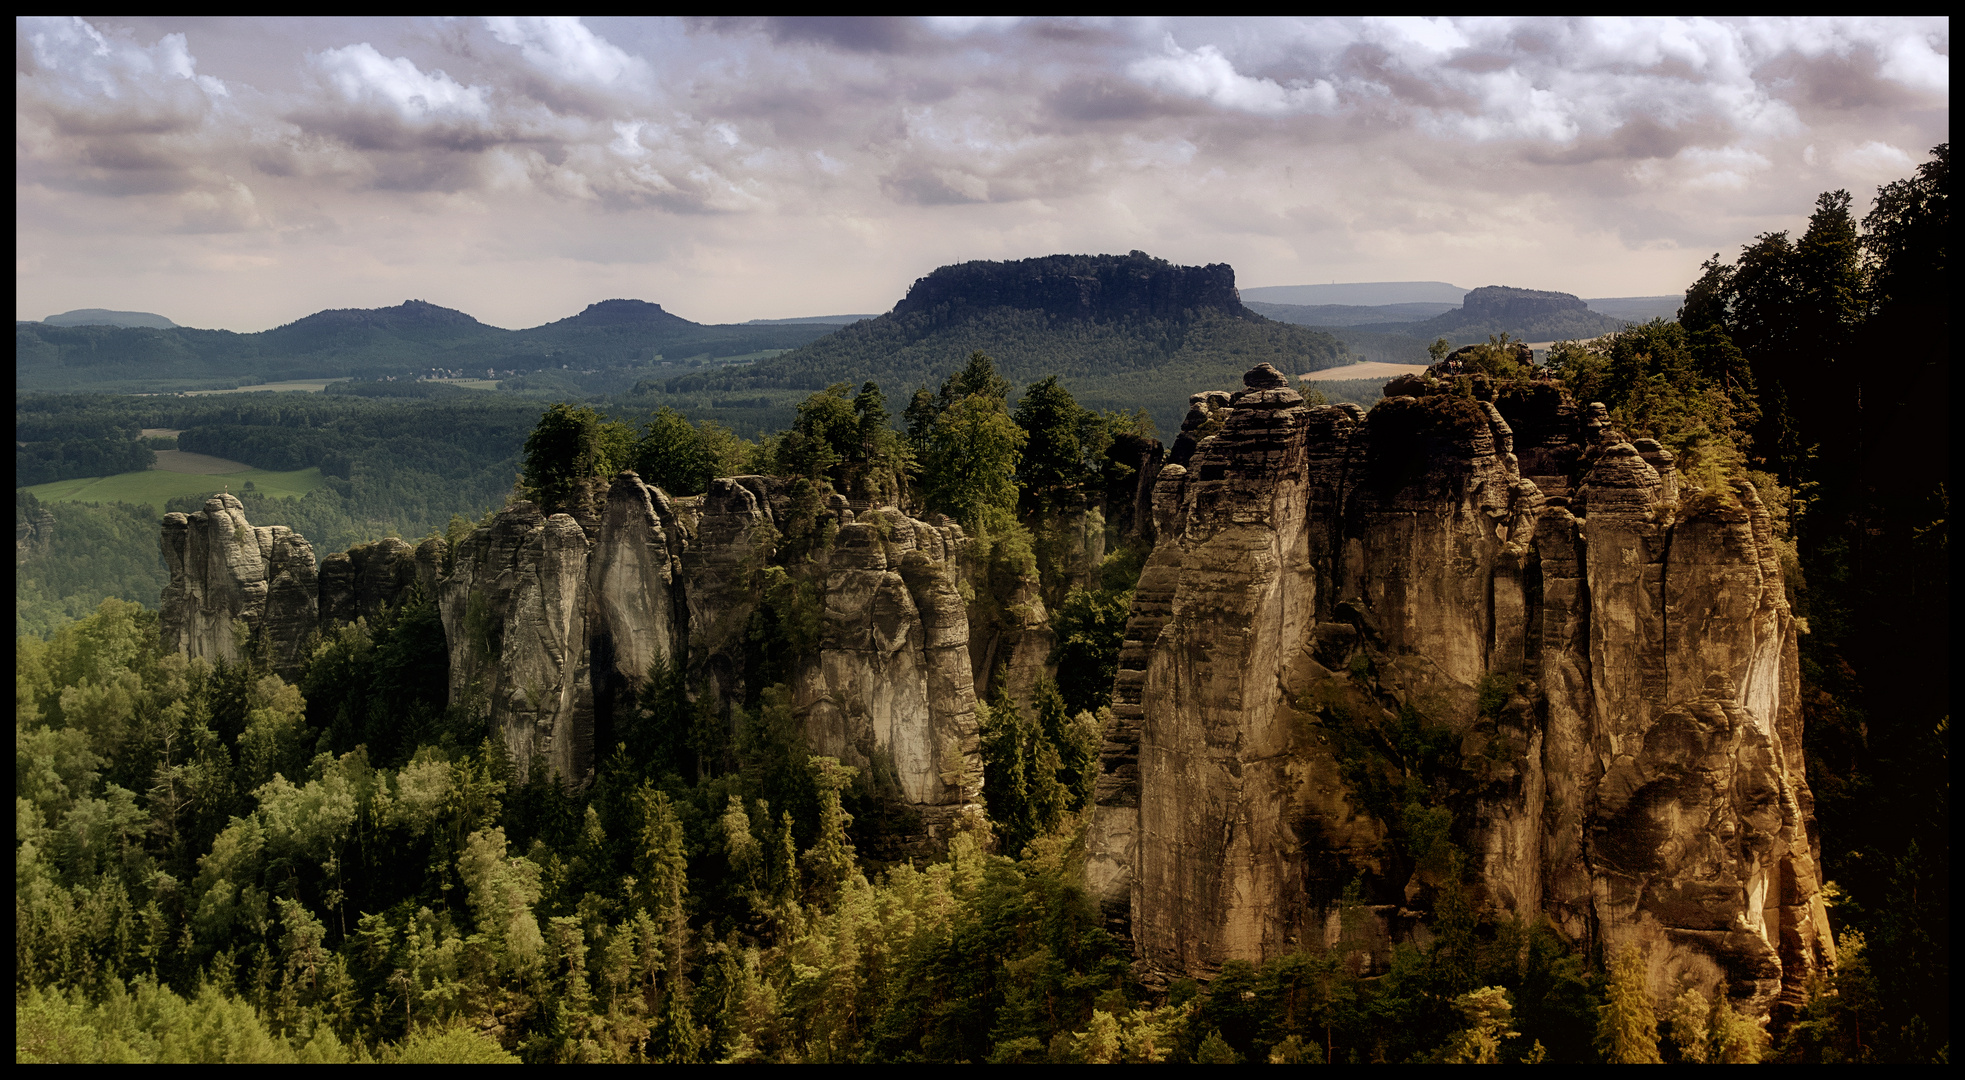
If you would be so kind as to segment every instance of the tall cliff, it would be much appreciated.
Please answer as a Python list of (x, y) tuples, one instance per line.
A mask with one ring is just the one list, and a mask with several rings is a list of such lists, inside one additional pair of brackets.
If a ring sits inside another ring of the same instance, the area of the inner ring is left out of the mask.
[[(545, 514), (530, 502), (513, 503), (448, 550), (440, 539), (415, 548), (393, 538), (329, 556), (317, 566), (308, 541), (284, 527), (252, 527), (236, 497), (215, 495), (200, 513), (167, 515), (161, 542), (171, 574), (161, 617), (167, 644), (190, 655), (226, 662), (260, 648), (275, 671), (297, 679), (322, 631), (358, 618), (375, 619), (419, 592), (438, 602), (449, 656), (450, 702), (483, 716), (523, 774), (536, 759), (571, 784), (591, 779), (599, 752), (631, 722), (637, 691), (659, 660), (679, 665), (723, 713), (747, 699), (747, 631), (760, 597), (761, 572), (780, 559), (790, 502), (781, 479), (752, 476), (716, 480), (706, 495), (673, 500), (626, 471), (584, 497), (575, 514)], [(819, 632), (810, 654), (792, 658), (787, 688), (811, 749), (873, 772), (922, 816), (927, 838), (976, 802), (966, 778), (980, 774), (969, 614), (958, 585), (969, 541), (957, 525), (914, 520), (891, 506), (855, 512), (836, 496), (819, 524), (830, 536), (803, 569)]]
[[(730, 705), (745, 699), (744, 634), (756, 601), (755, 576), (775, 558), (788, 503), (776, 478), (748, 476), (716, 480), (705, 495), (675, 500), (623, 472), (606, 489), (603, 511), (586, 527), (570, 514), (544, 515), (530, 503), (514, 504), (461, 542), (438, 594), (451, 657), (452, 701), (482, 698), (492, 725), (521, 764), (538, 754), (558, 774), (578, 781), (593, 773), (596, 733), (618, 730), (656, 659), (685, 664), (703, 690)], [(841, 499), (830, 510), (835, 539), (813, 554), (820, 632), (818, 648), (798, 662), (788, 689), (812, 751), (883, 772), (916, 807), (958, 807), (974, 797), (948, 781), (975, 768), (976, 719), (966, 614), (956, 581), (965, 538), (958, 527), (913, 520), (891, 507), (854, 514)]]
[[(1497, 916), (1546, 917), (1596, 950), (1643, 944), (1660, 998), (1687, 984), (1721, 991), (1757, 1013), (1799, 1002), (1807, 975), (1831, 957), (1801, 745), (1795, 622), (1787, 606), (1769, 517), (1748, 484), (1713, 493), (1683, 487), (1668, 451), (1610, 428), (1601, 406), (1579, 408), (1548, 382), (1492, 390), (1483, 380), (1404, 381), (1368, 415), (1353, 405), (1310, 407), (1266, 364), (1235, 394), (1200, 394), (1151, 494), (1156, 546), (1135, 595), (1095, 799), (1089, 874), (1093, 888), (1150, 973), (1207, 977), (1230, 959), (1258, 961), (1310, 942), (1336, 942), (1340, 893), (1353, 878), (1363, 884), (1380, 944), (1427, 933), (1412, 912), (1462, 872), (1475, 905)], [(1430, 850), (1417, 825), (1444, 809), (1465, 865)]]
[(297, 678), (308, 662), (313, 636), (323, 629), (400, 604), (419, 580), (426, 588), (433, 584), (440, 555), (433, 546), (413, 550), (400, 539), (387, 539), (331, 556), (317, 567), (311, 543), (284, 526), (251, 526), (238, 497), (217, 493), (198, 512), (166, 514), (162, 521), (160, 545), (170, 578), (161, 598), (161, 632), (167, 648), (216, 662), (239, 660), (248, 647), (262, 647), (271, 669), (288, 678)]

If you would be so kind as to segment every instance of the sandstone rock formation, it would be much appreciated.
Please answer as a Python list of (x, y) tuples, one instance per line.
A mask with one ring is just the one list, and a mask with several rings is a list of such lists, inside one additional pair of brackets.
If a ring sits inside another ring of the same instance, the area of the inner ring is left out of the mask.
[[(614, 477), (588, 531), (570, 514), (544, 515), (531, 503), (515, 503), (460, 543), (438, 591), (450, 654), (452, 703), (480, 702), (522, 770), (538, 755), (557, 774), (577, 784), (592, 775), (596, 732), (618, 730), (657, 660), (687, 665), (692, 683), (727, 709), (746, 700), (746, 628), (757, 605), (762, 572), (775, 555), (789, 508), (782, 480), (757, 476), (718, 479), (704, 496), (672, 500), (630, 472)], [(835, 537), (810, 555), (822, 626), (818, 649), (798, 664), (788, 689), (812, 750), (877, 772), (918, 808), (960, 807), (975, 795), (950, 780), (973, 772), (977, 752), (974, 681), (969, 659), (967, 611), (957, 587), (958, 566), (966, 540), (958, 527), (914, 520), (889, 507), (855, 514), (841, 502), (833, 508)]]
[(297, 678), (308, 660), (314, 634), (364, 615), (371, 619), (402, 602), (417, 581), (427, 590), (433, 587), (441, 555), (436, 549), (413, 550), (402, 540), (390, 538), (330, 556), (317, 567), (312, 546), (304, 537), (283, 526), (251, 526), (239, 499), (229, 494), (212, 495), (200, 512), (167, 514), (162, 521), (161, 547), (171, 577), (162, 597), (161, 627), (165, 645), (186, 654), (215, 661), (236, 661), (255, 640), (262, 645), (272, 670), (290, 679)]
[[(306, 659), (307, 637), (317, 626), (317, 573), (311, 544), (284, 526), (254, 527), (247, 522), (241, 501), (229, 494), (212, 495), (201, 511), (190, 514), (170, 513), (163, 518), (161, 548), (171, 578), (162, 596), (161, 631), (166, 645), (189, 655), (215, 661), (236, 661), (251, 635), (264, 636), (270, 665), (282, 675), (295, 676)], [(235, 633), (234, 622), (240, 623), (246, 635)]]
[[(319, 631), (360, 618), (377, 619), (419, 590), (437, 600), (446, 638), (451, 703), (483, 714), (523, 774), (536, 758), (570, 784), (589, 780), (605, 739), (629, 718), (638, 689), (658, 661), (684, 665), (694, 685), (725, 710), (746, 700), (746, 628), (758, 603), (761, 575), (777, 553), (790, 503), (782, 479), (756, 476), (719, 479), (704, 496), (677, 500), (623, 472), (575, 516), (515, 502), (454, 546), (433, 539), (416, 548), (393, 537), (329, 556), (317, 567), (308, 541), (283, 527), (251, 527), (237, 498), (215, 495), (200, 513), (165, 517), (161, 542), (172, 576), (163, 598), (164, 638), (179, 651), (217, 661), (237, 660), (251, 641), (261, 642), (275, 671), (297, 679)], [(823, 630), (819, 647), (794, 667), (788, 689), (813, 750), (877, 773), (905, 803), (947, 816), (973, 804), (976, 792), (963, 787), (979, 770), (969, 612), (957, 585), (969, 542), (958, 526), (913, 520), (890, 506), (853, 513), (840, 499), (832, 511), (833, 540), (810, 553)], [(1048, 647), (1040, 600), (1025, 645), (1040, 666)]]
[(1148, 974), (1208, 977), (1229, 959), (1261, 960), (1310, 941), (1332, 942), (1340, 892), (1355, 877), (1363, 882), (1381, 940), (1411, 932), (1409, 917), (1454, 869), (1413, 845), (1400, 800), (1448, 808), (1473, 900), (1493, 915), (1547, 916), (1564, 933), (1598, 948), (1644, 945), (1661, 998), (1689, 982), (1760, 1013), (1798, 1002), (1807, 976), (1831, 956), (1801, 753), (1796, 646), (1768, 516), (1747, 484), (1720, 493), (1681, 489), (1669, 452), (1610, 428), (1601, 406), (1576, 408), (1550, 383), (1462, 397), (1460, 384), (1416, 381), (1366, 414), (1353, 405), (1306, 407), (1273, 370), (1255, 369), (1237, 395), (1199, 395), (1152, 496), (1157, 545), (1136, 591), (1095, 798), (1089, 878), (1114, 926), (1128, 932)]
[(26, 514), (22, 520), (17, 520), (16, 531), (16, 564), (46, 553), (51, 549), (55, 532), (55, 519), (51, 512), (42, 507), (37, 507), (30, 513)]

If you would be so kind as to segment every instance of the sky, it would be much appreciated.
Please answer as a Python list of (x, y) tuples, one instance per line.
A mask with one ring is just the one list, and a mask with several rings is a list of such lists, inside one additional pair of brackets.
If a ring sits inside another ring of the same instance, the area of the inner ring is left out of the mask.
[(1731, 257), (1758, 232), (1801, 229), (1818, 193), (1846, 187), (1865, 210), (1879, 185), (1907, 176), (1949, 133), (1948, 19), (710, 19), (16, 19), (16, 308), (25, 320), (83, 307), (154, 311), (187, 325), (253, 332), (323, 309), (428, 300), (512, 329), (549, 322), (607, 297), (643, 298), (701, 323), (887, 310), (920, 275), (955, 261), (1140, 250), (1183, 264), (1230, 263), (1241, 287), (1409, 279), (1553, 289), (1589, 297), (1676, 294), (1715, 251)]

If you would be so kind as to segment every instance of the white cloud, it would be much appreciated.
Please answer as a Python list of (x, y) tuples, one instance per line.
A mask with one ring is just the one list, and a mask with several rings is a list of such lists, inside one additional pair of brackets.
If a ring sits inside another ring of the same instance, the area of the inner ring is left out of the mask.
[(636, 80), (646, 72), (647, 64), (592, 32), (575, 16), (546, 16), (516, 17), (485, 17), (486, 28), (501, 43), (519, 48), (521, 57), (528, 63), (554, 77), (569, 82), (607, 85)]
[(1141, 58), (1128, 66), (1128, 73), (1138, 81), (1173, 94), (1207, 100), (1222, 107), (1250, 113), (1274, 115), (1301, 112), (1328, 112), (1337, 105), (1337, 95), (1331, 84), (1324, 80), (1285, 86), (1273, 80), (1242, 75), (1216, 45), (1208, 44), (1191, 51), (1181, 48), (1170, 33), (1164, 38), (1164, 55)]
[(1878, 141), (1867, 141), (1837, 153), (1836, 161), (1844, 170), (1861, 175), (1879, 175), (1895, 177), (1907, 175), (1915, 169), (1916, 161), (1904, 151), (1886, 142)]
[(1013, 28), (1025, 20), (1020, 16), (927, 16), (922, 21), (932, 30), (948, 37), (961, 37), (980, 30), (1000, 32)]
[(111, 98), (142, 92), (141, 85), (161, 77), (191, 81), (210, 96), (223, 97), (229, 93), (221, 79), (198, 75), (184, 33), (166, 34), (148, 48), (124, 38), (110, 38), (78, 16), (59, 17), (24, 17), (18, 21), (37, 65), (85, 82)]
[(1363, 21), (1368, 39), (1385, 46), (1396, 54), (1424, 61), (1434, 60), (1451, 52), (1468, 47), (1471, 43), (1464, 33), (1450, 20), (1443, 18), (1401, 17), (1367, 17)]
[(489, 115), (488, 92), (484, 87), (461, 85), (440, 69), (425, 73), (406, 57), (385, 58), (367, 42), (323, 51), (315, 56), (315, 64), (341, 98), (349, 104), (385, 104), (406, 121), (451, 118), (485, 118)]
[(16, 289), (46, 311), (96, 302), (42, 294), (57, 276), (81, 292), (141, 265), (206, 266), (177, 248), (281, 241), (289, 299), (332, 287), (308, 259), (364, 251), (347, 263), (475, 281), (522, 280), (495, 302), (534, 310), (551, 275), (564, 301), (618, 265), (642, 266), (678, 304), (707, 315), (750, 317), (698, 259), (747, 268), (772, 296), (843, 295), (862, 281), (884, 282), (847, 310), (869, 310), (931, 266), (957, 258), (1139, 248), (1188, 261), (1233, 260), (1248, 283), (1327, 275), (1451, 277), (1427, 252), (1481, 252), (1506, 238), (1524, 266), (1601, 266), (1600, 294), (1668, 292), (1683, 280), (1609, 282), (1618, 274), (1669, 272), (1678, 247), (1704, 255), (1762, 231), (1793, 228), (1821, 187), (1864, 188), (1908, 173), (1948, 131), (1948, 24), (1944, 20), (1490, 19), (1410, 20), (1222, 19), (1091, 23), (939, 19), (842, 36), (656, 20), (356, 20), (229, 36), (209, 26), (29, 18), (16, 22), (17, 265), (38, 268)]

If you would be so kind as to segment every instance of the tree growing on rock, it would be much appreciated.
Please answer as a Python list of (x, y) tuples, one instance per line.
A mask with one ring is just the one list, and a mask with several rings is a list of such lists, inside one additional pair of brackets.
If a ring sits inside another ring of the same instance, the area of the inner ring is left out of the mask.
[(634, 437), (628, 424), (607, 420), (591, 407), (559, 403), (550, 407), (541, 417), (524, 443), (524, 458), (520, 489), (549, 513), (566, 508), (582, 480), (611, 474), (628, 465)]

